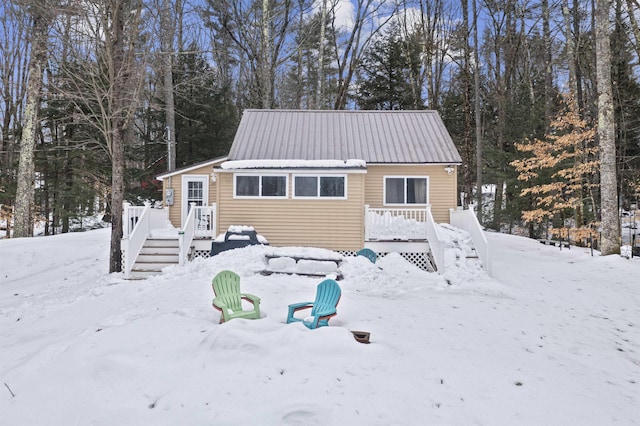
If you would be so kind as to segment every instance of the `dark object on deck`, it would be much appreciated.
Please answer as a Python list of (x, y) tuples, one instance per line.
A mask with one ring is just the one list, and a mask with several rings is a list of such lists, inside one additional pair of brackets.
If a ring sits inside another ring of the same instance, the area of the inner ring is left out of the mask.
[(258, 240), (256, 230), (244, 230), (242, 231), (227, 231), (225, 234), (225, 241), (223, 242), (213, 241), (210, 256), (214, 256), (221, 252), (233, 249), (245, 247), (251, 245), (263, 244)]

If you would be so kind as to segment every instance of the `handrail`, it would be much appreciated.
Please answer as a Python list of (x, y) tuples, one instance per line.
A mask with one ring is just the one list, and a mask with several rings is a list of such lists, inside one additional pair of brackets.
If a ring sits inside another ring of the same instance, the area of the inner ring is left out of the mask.
[(492, 273), (490, 251), (489, 244), (485, 234), (480, 224), (477, 219), (475, 212), (475, 204), (470, 204), (468, 210), (450, 210), (450, 220), (452, 226), (465, 230), (471, 237), (478, 255), (483, 264), (485, 270), (490, 277)]
[[(142, 248), (151, 229), (151, 208), (149, 204), (146, 204), (142, 209), (142, 213), (137, 218), (126, 239), (123, 239), (123, 245), (126, 240), (126, 246), (124, 252), (124, 275), (126, 279), (130, 278), (130, 274), (136, 259)], [(127, 222), (134, 216), (129, 216), (129, 211), (130, 206), (125, 209)]]
[(188, 257), (192, 242), (195, 237), (202, 237), (215, 238), (216, 234), (216, 203), (211, 206), (196, 206), (193, 203), (190, 207), (189, 213), (185, 221), (183, 228), (179, 232), (179, 264), (183, 266)]
[(216, 218), (217, 206), (215, 202), (210, 206), (200, 206), (196, 207), (196, 216), (194, 226), (194, 232), (196, 237), (207, 238), (214, 238), (217, 236), (216, 231)]
[(140, 217), (145, 209), (146, 206), (133, 206), (126, 202), (123, 205), (123, 238), (128, 238), (129, 235), (133, 230), (138, 222)]
[(431, 206), (427, 205), (425, 210), (426, 212), (426, 229), (429, 246), (433, 255), (434, 265), (436, 270), (439, 274), (443, 274), (445, 271), (445, 242), (440, 236), (437, 225), (431, 213)]
[(195, 227), (194, 227), (196, 207), (195, 204), (191, 204), (191, 207), (187, 216), (183, 229), (179, 231), (179, 265), (184, 265), (188, 255), (190, 247), (194, 237), (195, 231)]

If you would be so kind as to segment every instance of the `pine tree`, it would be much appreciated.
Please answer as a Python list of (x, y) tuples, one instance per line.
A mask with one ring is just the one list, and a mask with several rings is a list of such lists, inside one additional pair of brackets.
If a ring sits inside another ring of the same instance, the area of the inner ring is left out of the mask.
[(403, 40), (396, 35), (400, 32), (394, 23), (384, 35), (374, 42), (364, 55), (359, 73), (360, 84), (357, 89), (356, 102), (361, 109), (380, 110), (414, 109), (418, 106), (422, 106), (421, 100), (415, 98), (416, 92), (412, 90), (410, 75), (418, 73), (420, 64), (419, 55), (419, 45), (411, 40)]
[[(196, 53), (187, 53), (179, 56), (174, 76), (176, 119), (176, 134), (179, 141), (177, 148), (177, 165), (180, 167), (227, 154), (234, 136), (238, 120), (235, 108), (229, 101), (228, 88), (218, 88), (216, 73), (209, 65), (203, 55)], [(194, 44), (189, 48), (189, 52), (196, 52), (200, 49)]]

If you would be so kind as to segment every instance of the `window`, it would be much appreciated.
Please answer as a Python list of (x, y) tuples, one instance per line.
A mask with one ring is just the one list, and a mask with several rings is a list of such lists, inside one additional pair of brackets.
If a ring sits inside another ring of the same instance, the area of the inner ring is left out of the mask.
[[(186, 174), (181, 177), (181, 187), (182, 195), (180, 204), (180, 208), (182, 220), (182, 227), (185, 221), (191, 209), (192, 205), (197, 206), (208, 206), (209, 188), (210, 175), (190, 175)], [(196, 214), (198, 214), (198, 210), (196, 210)]]
[(294, 198), (346, 198), (346, 189), (345, 191), (346, 176), (342, 175), (338, 176), (321, 176), (299, 175), (294, 177)]
[(428, 182), (428, 177), (385, 177), (384, 184), (384, 204), (427, 204), (428, 200), (427, 194)]
[(287, 196), (287, 176), (275, 175), (235, 175), (235, 197), (278, 197), (282, 198)]
[(204, 183), (201, 181), (187, 181), (187, 204), (189, 208), (193, 204), (197, 206), (203, 206), (204, 187)]

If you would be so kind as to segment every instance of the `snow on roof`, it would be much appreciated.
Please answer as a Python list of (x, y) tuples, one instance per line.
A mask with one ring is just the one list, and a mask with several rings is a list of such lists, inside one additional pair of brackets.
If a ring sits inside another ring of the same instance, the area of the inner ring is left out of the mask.
[(226, 170), (243, 169), (272, 168), (366, 168), (366, 162), (360, 159), (338, 160), (305, 160), (297, 159), (295, 160), (246, 160), (226, 161), (221, 164), (221, 168)]
[(208, 166), (210, 165), (215, 166), (216, 163), (222, 162), (228, 158), (226, 156), (222, 156), (187, 166), (156, 176), (156, 180), (161, 181), (166, 178), (188, 172), (196, 169), (202, 167)]

